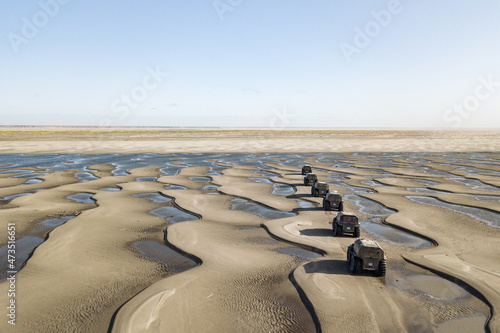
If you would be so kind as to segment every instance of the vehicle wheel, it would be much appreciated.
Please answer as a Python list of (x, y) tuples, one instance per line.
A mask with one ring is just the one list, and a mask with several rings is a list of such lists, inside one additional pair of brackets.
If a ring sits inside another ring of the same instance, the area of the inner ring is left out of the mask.
[(335, 221), (334, 223), (333, 230), (333, 235), (336, 236), (337, 236), (338, 232), (338, 225)]
[(351, 255), (349, 260), (348, 263), (349, 267), (349, 271), (353, 274), (355, 274), (355, 266), (354, 261), (355, 261), (353, 256)]
[(304, 180), (304, 186), (307, 186), (308, 184), (307, 180), (305, 178)]
[(324, 200), (324, 209), (328, 211), (332, 210), (331, 209), (330, 202), (326, 200)]
[(378, 270), (377, 268), (376, 275), (379, 276), (385, 276), (386, 274), (386, 269), (387, 265), (386, 260), (381, 260), (379, 263)]
[(362, 269), (362, 263), (360, 259), (359, 258), (353, 257), (354, 260), (352, 260), (354, 268), (354, 269), (353, 273), (357, 274), (361, 273)]
[(349, 247), (347, 251), (347, 262), (349, 265), (351, 258), (351, 248)]
[(311, 195), (314, 196), (315, 192), (314, 188), (311, 188)]
[(341, 236), (342, 238), (343, 234), (343, 230), (342, 226), (338, 225), (338, 232), (337, 230), (338, 236)]
[(354, 233), (354, 237), (359, 238), (360, 236), (360, 227), (356, 227)]
[(319, 191), (317, 190), (315, 190), (315, 195), (313, 196), (318, 197), (319, 195)]
[(339, 207), (339, 211), (343, 211), (343, 202), (340, 202)]

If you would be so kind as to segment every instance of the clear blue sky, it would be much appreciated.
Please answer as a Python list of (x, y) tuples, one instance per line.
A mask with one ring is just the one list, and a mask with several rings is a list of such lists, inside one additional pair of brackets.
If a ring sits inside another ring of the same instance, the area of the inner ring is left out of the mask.
[(56, 125), (278, 127), (422, 127), (457, 128), (478, 127), (499, 128), (500, 119), (500, 2), (492, 0), (465, 1), (447, 0), (356, 1), (326, 0), (307, 1), (221, 0), (110, 1), (56, 0), (26, 1), (5, 0), (0, 2), (0, 125)]

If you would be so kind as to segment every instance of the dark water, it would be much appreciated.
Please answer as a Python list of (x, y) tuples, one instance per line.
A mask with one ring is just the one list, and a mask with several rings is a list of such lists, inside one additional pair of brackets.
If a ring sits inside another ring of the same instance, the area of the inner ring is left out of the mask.
[(245, 212), (253, 214), (268, 220), (284, 218), (294, 216), (297, 214), (293, 212), (284, 212), (272, 209), (256, 203), (243, 199), (237, 198), (232, 200), (233, 204), (231, 208), (232, 210), (236, 210)]
[(292, 256), (296, 258), (300, 261), (308, 261), (321, 257), (322, 255), (315, 252), (296, 247), (291, 247), (287, 248), (283, 248), (277, 249), (274, 251)]
[(272, 194), (284, 196), (289, 195), (291, 195), (295, 193), (295, 189), (291, 185), (279, 183), (276, 183), (268, 179), (264, 178), (250, 177), (249, 179), (257, 183), (270, 184), (272, 184), (273, 187)]
[(374, 236), (378, 239), (390, 244), (400, 246), (418, 249), (423, 248), (427, 248), (433, 245), (428, 241), (400, 230), (384, 225), (377, 223), (380, 219), (362, 219), (360, 221), (361, 229), (366, 232)]
[(370, 188), (361, 187), (357, 186), (350, 185), (342, 181), (326, 181), (327, 184), (341, 187), (345, 188), (354, 193), (374, 193), (374, 191)]
[(165, 189), (170, 190), (185, 190), (188, 188), (183, 186), (172, 184), (170, 185), (165, 187)]
[(172, 205), (171, 206), (172, 199), (159, 193), (143, 193), (134, 195), (134, 197), (144, 198), (149, 200), (154, 203), (165, 203), (169, 205), (155, 209), (150, 212), (153, 215), (160, 217), (166, 218), (170, 224), (187, 221), (193, 220), (197, 220), (200, 218), (198, 216), (182, 210)]
[(500, 228), (500, 213), (498, 213), (479, 208), (474, 207), (470, 207), (454, 204), (449, 203), (439, 200), (435, 198), (423, 196), (407, 196), (405, 197), (411, 200), (425, 205), (429, 205), (443, 208), (466, 215), (473, 218), (481, 221), (492, 227)]
[(75, 176), (81, 180), (81, 182), (85, 182), (99, 179), (100, 178), (96, 176), (89, 172), (79, 172), (75, 173)]
[(139, 177), (135, 180), (138, 182), (153, 182), (157, 180), (157, 177)]
[(91, 197), (95, 195), (96, 194), (91, 193), (87, 193), (81, 192), (83, 193), (79, 193), (72, 195), (71, 195), (66, 198), (74, 201), (78, 203), (90, 204), (96, 202), (96, 200)]
[(441, 184), (438, 182), (424, 179), (408, 178), (406, 179), (409, 181), (410, 181), (422, 184), (426, 186), (435, 186)]
[(194, 176), (192, 177), (187, 177), (190, 179), (194, 181), (203, 183), (207, 183), (211, 181), (211, 178), (209, 177), (202, 177), (198, 176)]
[(383, 184), (382, 184), (374, 180), (364, 180), (359, 182), (361, 183), (361, 184), (373, 187), (379, 187), (388, 186)]
[(28, 193), (23, 193), (12, 195), (7, 196), (0, 198), (0, 201), (8, 201), (14, 199), (18, 197), (25, 196), (33, 193), (30, 192)]
[(273, 189), (272, 194), (284, 196), (291, 195), (295, 193), (295, 189), (291, 186), (286, 184), (274, 183), (273, 185)]
[(355, 204), (358, 211), (368, 215), (377, 216), (384, 216), (394, 214), (396, 211), (385, 207), (379, 203), (375, 201), (362, 197), (355, 195), (344, 195), (343, 200), (351, 201)]
[(463, 196), (479, 201), (493, 201), (500, 202), (500, 196), (479, 195), (469, 194), (454, 193), (426, 188), (407, 188), (408, 191), (416, 192), (418, 193), (439, 194), (447, 194), (452, 195)]
[(149, 259), (160, 263), (166, 268), (169, 273), (179, 273), (187, 270), (196, 266), (197, 264), (196, 262), (184, 256), (173, 250), (164, 244), (159, 243), (154, 241), (140, 241), (133, 244), (133, 247), (143, 256)]
[(134, 197), (145, 198), (149, 200), (154, 203), (164, 203), (169, 202), (173, 199), (159, 193), (140, 193), (142, 194), (138, 194), (134, 195)]
[(24, 185), (29, 185), (41, 183), (45, 180), (42, 179), (35, 178), (31, 179), (30, 179), (23, 184)]
[[(112, 174), (116, 176), (128, 175), (129, 169), (152, 166), (160, 166), (162, 175), (175, 175), (183, 168), (190, 166), (204, 166), (209, 168), (209, 174), (219, 174), (229, 167), (217, 165), (216, 161), (223, 163), (256, 167), (260, 170), (254, 172), (264, 177), (273, 178), (280, 176), (272, 172), (273, 168), (265, 165), (267, 163), (275, 163), (283, 166), (299, 168), (308, 160), (328, 164), (332, 167), (347, 168), (354, 168), (354, 164), (345, 159), (356, 159), (361, 163), (380, 165), (380, 168), (360, 167), (361, 169), (385, 176), (395, 176), (382, 168), (387, 167), (409, 166), (435, 176), (458, 177), (453, 174), (435, 169), (430, 166), (429, 158), (436, 158), (448, 160), (457, 163), (498, 167), (498, 153), (451, 153), (447, 154), (427, 153), (386, 153), (378, 154), (360, 153), (354, 154), (330, 153), (302, 153), (298, 154), (284, 153), (269, 153), (263, 154), (241, 153), (209, 153), (193, 154), (177, 153), (164, 155), (144, 153), (142, 154), (102, 154), (98, 155), (60, 154), (31, 155), (15, 154), (8, 154), (0, 155), (0, 165), (5, 165), (0, 172), (7, 173), (23, 173), (15, 177), (37, 177), (29, 174), (34, 174), (33, 170), (25, 170), (29, 167), (39, 167), (38, 178), (44, 171), (48, 172), (78, 170), (82, 181), (88, 181), (98, 178), (87, 167), (94, 164), (108, 164), (113, 166)], [(467, 167), (456, 165), (457, 170), (466, 170), (479, 173), (497, 175), (498, 171), (490, 171), (473, 167)], [(393, 161), (394, 158), (404, 159), (418, 164), (407, 164)]]
[(166, 206), (154, 210), (149, 213), (159, 217), (163, 217), (167, 219), (169, 223), (175, 223), (193, 220), (197, 220), (200, 218), (197, 216), (189, 213), (172, 206)]
[(118, 187), (110, 187), (108, 188), (102, 188), (98, 190), (105, 191), (119, 191), (122, 189)]
[(471, 189), (478, 190), (496, 192), (500, 192), (500, 188), (498, 187), (486, 184), (478, 180), (472, 179), (468, 179), (457, 177), (453, 177), (455, 178), (447, 178), (447, 180), (451, 180), (467, 186), (471, 188)]
[(14, 176), (11, 178), (24, 178), (33, 179), (35, 178), (44, 176), (48, 174), (49, 173), (28, 173), (26, 174)]
[[(47, 234), (54, 229), (75, 217), (76, 216), (63, 216), (61, 217), (48, 219), (40, 222), (34, 230), (33, 229), (34, 234), (25, 236), (15, 241), (15, 262), (13, 271), (19, 271), (28, 259), (31, 254), (38, 246), (44, 242), (44, 239), (35, 235)], [(0, 281), (4, 280), (10, 275), (6, 272), (11, 270), (8, 266), (7, 258), (8, 250), (8, 245), (0, 246), (0, 256), (2, 259), (0, 262)]]

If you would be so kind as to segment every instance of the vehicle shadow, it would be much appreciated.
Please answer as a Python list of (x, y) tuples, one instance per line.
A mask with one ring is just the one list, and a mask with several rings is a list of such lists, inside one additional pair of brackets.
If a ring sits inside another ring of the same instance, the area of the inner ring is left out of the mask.
[(296, 208), (292, 210), (293, 212), (310, 211), (323, 211), (325, 210), (321, 207), (313, 207), (309, 208)]
[(319, 228), (311, 228), (313, 229), (308, 229), (300, 230), (300, 235), (311, 236), (330, 237), (332, 237), (333, 233), (333, 230), (331, 229)]
[(292, 199), (297, 198), (295, 199), (300, 198), (314, 198), (311, 194), (307, 193), (308, 194), (293, 194), (285, 197), (288, 198)]
[(349, 271), (345, 260), (331, 259), (329, 260), (323, 260), (310, 262), (304, 265), (303, 265), (305, 272), (309, 274), (314, 273), (334, 274), (343, 275), (352, 275)]
[(311, 187), (311, 185), (304, 185), (304, 183), (303, 182), (300, 182), (296, 183), (290, 183), (287, 185), (296, 186), (294, 187), (300, 186), (307, 187)]

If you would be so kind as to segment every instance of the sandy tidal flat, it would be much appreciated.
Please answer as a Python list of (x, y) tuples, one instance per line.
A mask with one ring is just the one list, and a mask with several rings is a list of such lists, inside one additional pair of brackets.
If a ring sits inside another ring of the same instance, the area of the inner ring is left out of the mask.
[[(7, 231), (7, 223), (15, 223), (17, 240), (16, 285), (16, 326), (9, 325), (4, 318), (0, 323), (1, 332), (262, 332), (360, 332), (428, 332), (484, 331), (499, 332), (500, 284), (500, 155), (496, 153), (261, 153), (158, 154), (120, 154), (0, 155), (0, 227)], [(310, 186), (304, 186), (300, 166), (310, 163), (319, 178), (344, 196), (346, 210), (354, 212), (361, 220), (361, 237), (377, 240), (387, 253), (388, 271), (384, 278), (368, 273), (353, 275), (346, 268), (346, 251), (354, 237), (333, 237), (331, 221), (338, 212), (322, 210), (322, 199), (310, 196)], [(1, 261), (0, 304), (8, 304), (7, 262)], [(0, 232), (0, 251), (6, 254), (7, 232)]]
[(194, 129), (108, 128), (20, 127), (0, 127), (0, 154), (13, 153), (44, 154), (57, 152), (70, 154), (75, 152), (86, 154), (123, 153), (122, 154), (147, 152), (161, 154), (183, 152), (197, 153), (216, 152), (251, 152), (255, 153), (268, 152), (294, 152), (298, 153), (315, 152), (483, 152), (500, 152), (500, 131), (494, 130), (351, 130), (284, 129), (280, 130), (264, 129), (231, 130), (227, 129), (212, 129), (200, 130)]

